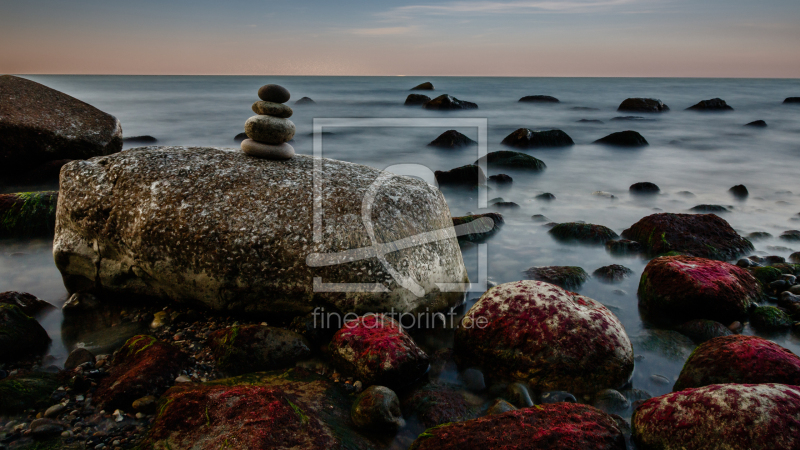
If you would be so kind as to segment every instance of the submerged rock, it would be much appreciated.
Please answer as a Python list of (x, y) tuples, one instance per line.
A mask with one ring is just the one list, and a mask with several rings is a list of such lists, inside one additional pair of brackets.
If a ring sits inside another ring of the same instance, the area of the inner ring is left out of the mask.
[(56, 375), (45, 373), (35, 373), (31, 374), (11, 376), (0, 380), (0, 416), (11, 416), (33, 408), (38, 408), (45, 407), (51, 403), (51, 395), (61, 384)]
[(374, 430), (396, 430), (406, 425), (402, 415), (399, 398), (395, 392), (390, 389), (383, 386), (370, 386), (356, 398), (351, 409), (351, 418), (356, 427)]
[(0, 172), (0, 176), (10, 175), (39, 166), (49, 161), (84, 159), (119, 152), (122, 148), (122, 131), (119, 121), (113, 116), (105, 113), (79, 100), (35, 82), (11, 75), (2, 75), (0, 79), (0, 158), (3, 162)]
[(8, 194), (0, 194), (0, 238), (15, 237), (46, 236), (53, 234), (55, 227), (56, 209), (58, 198), (58, 191), (47, 191), (43, 192), (32, 192)]
[(296, 105), (309, 105), (316, 104), (316, 102), (312, 99), (308, 97), (303, 97), (293, 103)]
[(567, 223), (560, 223), (549, 230), (549, 234), (558, 240), (568, 242), (576, 242), (588, 244), (603, 244), (608, 241), (619, 237), (613, 230), (601, 225), (590, 224), (575, 222), (569, 222)]
[(714, 338), (700, 345), (686, 361), (672, 391), (676, 391), (716, 384), (734, 383), (743, 384), (755, 384), (774, 383), (794, 385), (800, 385), (800, 358), (788, 350), (768, 340), (756, 336), (731, 335)]
[(605, 242), (606, 250), (615, 255), (623, 256), (626, 255), (639, 254), (642, 250), (642, 246), (638, 242), (625, 239), (621, 239), (617, 240), (613, 239)]
[(35, 317), (43, 312), (55, 309), (55, 306), (31, 294), (13, 291), (0, 293), (0, 304), (7, 304), (16, 306), (25, 314), (32, 317)]
[(794, 252), (796, 253), (792, 253), (789, 257), (789, 261), (793, 262), (791, 263), (796, 263), (800, 264), (800, 252)]
[(670, 252), (676, 252), (699, 257), (722, 260), (732, 260), (743, 254), (754, 250), (753, 246), (748, 240), (743, 238), (723, 219), (713, 214), (682, 214), (658, 213), (643, 218), (621, 234), (624, 238), (640, 242), (648, 253), (653, 256)]
[(623, 394), (616, 390), (612, 389), (604, 389), (594, 395), (592, 405), (600, 410), (610, 414), (621, 413), (627, 410), (631, 405), (627, 398)]
[(32, 356), (45, 352), (48, 348), (51, 341), (46, 331), (36, 320), (22, 312), (20, 308), (12, 304), (0, 304), (0, 363), (10, 362), (20, 358)]
[(463, 186), (472, 187), (481, 185), (486, 183), (486, 176), (480, 167), (476, 165), (467, 165), (459, 167), (446, 171), (435, 171), (434, 175), (439, 185)]
[[(242, 153), (209, 148), (165, 147), (133, 149), (112, 156), (71, 163), (63, 168), (54, 251), (55, 260), (69, 292), (100, 291), (122, 295), (142, 295), (176, 301), (197, 302), (216, 310), (295, 316), (307, 314), (317, 306), (333, 305), (342, 313), (364, 308), (368, 311), (394, 310), (401, 313), (419, 308), (444, 309), (462, 302), (463, 292), (442, 292), (436, 283), (462, 283), (468, 280), (456, 237), (446, 231), (452, 230), (452, 219), (441, 191), (417, 179), (391, 175), (366, 166), (326, 159), (321, 160), (323, 210), (319, 240), (313, 237), (313, 159), (299, 154), (287, 161), (272, 161), (249, 157)], [(434, 241), (385, 254), (385, 265), (365, 251), (379, 242), (392, 242), (432, 231)], [(385, 292), (315, 292), (313, 281), (317, 276), (326, 282), (383, 283)], [(369, 191), (375, 193), (372, 209), (372, 238), (361, 219), (363, 202)], [(384, 178), (377, 189), (370, 187), (380, 175)]]
[(700, 213), (723, 213), (730, 212), (730, 210), (724, 206), (720, 205), (701, 204), (694, 207), (689, 210)]
[(404, 105), (410, 106), (411, 105), (422, 105), (432, 100), (428, 96), (420, 94), (409, 94), (406, 99)]
[(787, 104), (790, 103), (800, 103), (800, 97), (789, 97), (785, 99), (783, 103)]
[(789, 230), (784, 232), (778, 237), (783, 240), (796, 242), (800, 242), (800, 230)]
[(637, 182), (630, 186), (629, 191), (636, 194), (652, 194), (660, 192), (660, 188), (656, 184), (649, 182)]
[(64, 364), (64, 370), (72, 370), (79, 366), (88, 362), (94, 364), (96, 360), (95, 355), (87, 349), (83, 348), (77, 348), (72, 351), (67, 359)]
[(430, 82), (424, 82), (410, 89), (411, 90), (434, 90), (434, 85)]
[(684, 361), (689, 356), (696, 346), (691, 339), (676, 331), (671, 330), (651, 329), (645, 329), (638, 335), (631, 339), (634, 351), (638, 355), (644, 353), (654, 353), (670, 360), (675, 361)]
[(715, 99), (705, 100), (701, 101), (690, 107), (686, 110), (710, 111), (714, 111), (733, 110), (725, 101), (719, 98), (713, 98)]
[(140, 136), (126, 137), (122, 139), (122, 142), (126, 144), (153, 144), (159, 141), (155, 137), (148, 135), (142, 135)]
[(427, 355), (402, 328), (393, 318), (379, 314), (369, 314), (348, 322), (335, 334), (329, 346), (333, 364), (344, 373), (361, 381), (366, 385), (377, 384), (393, 388), (407, 385), (418, 379), (429, 369), (429, 359)]
[(508, 402), (502, 399), (498, 398), (491, 404), (487, 410), (487, 415), (496, 415), (511, 411), (518, 410), (515, 406)]
[(549, 202), (554, 200), (557, 198), (551, 193), (542, 193), (544, 194), (537, 195), (534, 199), (541, 201), (545, 201)]
[[(464, 216), (460, 217), (453, 217), (453, 227), (461, 226), (465, 233), (457, 232), (459, 241), (481, 241), (496, 233), (504, 223), (502, 215), (498, 213), (484, 213), (486, 214)], [(492, 221), (488, 223), (487, 219)]]
[(758, 127), (763, 128), (768, 126), (766, 122), (763, 120), (757, 120), (746, 124), (745, 126), (756, 127)]
[(455, 130), (448, 130), (427, 145), (430, 146), (444, 148), (454, 148), (474, 145), (477, 143), (463, 134)]
[(476, 418), (479, 413), (479, 409), (469, 404), (463, 393), (451, 385), (435, 383), (428, 383), (419, 388), (414, 389), (403, 398), (401, 405), (405, 415), (409, 417), (415, 417), (426, 429), (453, 422), (459, 422)]
[(592, 276), (604, 282), (611, 283), (620, 282), (634, 274), (632, 270), (624, 266), (617, 264), (612, 265), (606, 266), (599, 268), (593, 272)]
[(477, 109), (478, 105), (474, 103), (460, 100), (452, 96), (445, 94), (443, 94), (423, 104), (424, 109), (441, 110), (454, 110)]
[(536, 131), (526, 128), (519, 128), (502, 140), (501, 144), (513, 147), (522, 148), (559, 147), (574, 145), (572, 138), (563, 131), (554, 129), (552, 130)]
[(800, 447), (800, 435), (796, 431), (800, 417), (800, 387), (777, 384), (717, 384), (699, 388), (683, 390), (645, 401), (634, 413), (631, 420), (634, 440), (640, 450), (674, 449), (699, 450), (703, 449), (756, 450), (788, 450)]
[(746, 317), (751, 304), (761, 299), (761, 289), (757, 280), (746, 270), (725, 262), (686, 256), (669, 256), (652, 259), (646, 266), (641, 277), (638, 290), (640, 312), (647, 318), (656, 322), (683, 321), (694, 319), (706, 319), (729, 323)]
[(496, 175), (492, 175), (489, 177), (489, 181), (491, 181), (499, 185), (504, 185), (511, 184), (513, 181), (512, 177), (506, 174), (498, 174)]
[(660, 100), (656, 99), (642, 98), (628, 98), (622, 102), (618, 108), (618, 111), (645, 112), (653, 113), (669, 111), (669, 107)]
[(694, 319), (686, 322), (674, 328), (682, 334), (692, 339), (696, 344), (700, 344), (720, 336), (727, 336), (733, 334), (729, 328), (723, 324), (712, 320), (698, 319)]
[(519, 281), (499, 285), (487, 291), (466, 314), (456, 331), (454, 350), (459, 359), (489, 369), (485, 373), (490, 377), (528, 382), (532, 389), (543, 391), (564, 390), (578, 394), (595, 392), (602, 389), (620, 387), (628, 381), (633, 369), (633, 350), (624, 329), (616, 317), (605, 307), (594, 300), (539, 281)]
[(733, 196), (740, 198), (746, 198), (749, 194), (748, 190), (747, 190), (746, 186), (742, 185), (737, 185), (730, 188), (729, 191)]
[(247, 373), (281, 368), (294, 367), (295, 363), (311, 356), (310, 344), (305, 338), (294, 332), (283, 329), (260, 325), (236, 325), (229, 328), (216, 331), (209, 336), (210, 346), (216, 360), (218, 368), (224, 372), (235, 375)]
[(622, 450), (626, 448), (623, 434), (614, 418), (591, 406), (571, 403), (554, 403), (487, 416), (464, 422), (449, 424), (429, 429), (415, 440), (409, 450), (453, 450), (498, 448), (498, 443), (502, 442), (503, 448), (512, 449), (563, 450)]
[[(544, 162), (530, 155), (512, 151), (497, 151), (489, 153), (484, 157), (490, 167), (526, 170), (531, 170), (536, 172), (544, 170), (546, 166)], [(474, 164), (478, 164), (481, 160), (477, 160)]]
[(568, 290), (577, 290), (588, 280), (589, 276), (582, 267), (568, 266), (544, 266), (542, 267), (534, 267), (527, 269), (524, 273), (527, 279), (535, 280), (553, 284)]
[(282, 86), (275, 84), (268, 84), (260, 87), (258, 91), (258, 96), (261, 100), (281, 104), (287, 102), (291, 97), (290, 92)]
[(601, 144), (614, 146), (637, 147), (646, 146), (650, 144), (647, 141), (642, 135), (635, 131), (627, 130), (629, 131), (616, 132), (595, 141), (594, 144)]
[(534, 95), (530, 96), (526, 96), (521, 98), (518, 102), (531, 103), (557, 103), (560, 101), (556, 98), (551, 96), (545, 95)]

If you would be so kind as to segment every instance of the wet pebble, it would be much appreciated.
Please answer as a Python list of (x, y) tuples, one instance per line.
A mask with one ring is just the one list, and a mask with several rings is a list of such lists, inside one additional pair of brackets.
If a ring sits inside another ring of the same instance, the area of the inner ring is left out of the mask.
[(543, 392), (540, 397), (540, 402), (543, 404), (565, 402), (577, 403), (577, 400), (574, 395), (568, 392), (564, 391), (549, 391), (547, 392)]
[(475, 392), (479, 392), (485, 390), (486, 386), (483, 373), (479, 370), (474, 368), (467, 368), (461, 375), (462, 380), (466, 388), (471, 391)]
[(654, 374), (650, 376), (650, 380), (656, 384), (661, 385), (667, 385), (671, 384), (671, 381), (666, 377), (662, 375), (656, 374)]

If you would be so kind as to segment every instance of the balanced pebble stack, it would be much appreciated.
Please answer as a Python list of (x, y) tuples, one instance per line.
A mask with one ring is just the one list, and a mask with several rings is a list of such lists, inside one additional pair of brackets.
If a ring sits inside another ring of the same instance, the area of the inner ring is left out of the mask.
[(275, 160), (284, 160), (291, 159), (295, 153), (294, 148), (288, 143), (293, 137), (295, 133), (295, 126), (293, 122), (287, 119), (293, 115), (292, 109), (284, 103), (290, 99), (290, 92), (280, 85), (268, 84), (261, 87), (258, 92), (258, 97), (262, 100), (254, 102), (252, 109), (257, 115), (250, 117), (245, 124), (245, 132), (249, 139), (242, 140), (241, 149), (248, 155), (261, 158)]

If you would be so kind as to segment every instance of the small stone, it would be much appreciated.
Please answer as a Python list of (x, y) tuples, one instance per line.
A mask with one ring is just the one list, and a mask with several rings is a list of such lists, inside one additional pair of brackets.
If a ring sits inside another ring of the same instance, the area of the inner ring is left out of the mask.
[(551, 403), (566, 402), (577, 403), (577, 400), (574, 395), (568, 392), (564, 391), (548, 391), (542, 393), (540, 397), (540, 402), (543, 404)]
[(504, 413), (510, 411), (516, 410), (516, 407), (510, 403), (502, 399), (496, 399), (491, 406), (487, 409), (487, 415), (495, 415)]
[(57, 404), (50, 407), (45, 411), (44, 416), (46, 418), (53, 418), (58, 416), (67, 408), (62, 404)]
[(245, 123), (245, 132), (249, 138), (262, 143), (268, 144), (277, 145), (290, 141), (295, 136), (295, 126), (293, 122), (287, 119), (279, 118), (266, 115), (257, 115), (249, 118)]
[(351, 409), (351, 418), (354, 424), (360, 428), (372, 428), (395, 430), (404, 426), (405, 422), (402, 416), (399, 400), (395, 392), (386, 387), (373, 385), (368, 388), (355, 400)]
[(541, 214), (535, 214), (537, 215), (533, 215), (532, 218), (535, 222), (546, 222), (550, 220), (550, 219), (545, 216)]
[(189, 383), (193, 381), (187, 376), (185, 375), (180, 375), (175, 379), (175, 383)]
[(605, 389), (596, 394), (592, 405), (601, 410), (611, 414), (625, 411), (631, 406), (628, 400), (624, 395), (617, 391), (612, 389)]
[(153, 414), (156, 410), (158, 399), (154, 396), (149, 395), (135, 400), (132, 404), (132, 408), (137, 411), (148, 414)]
[(241, 142), (242, 151), (247, 155), (263, 159), (276, 160), (287, 160), (292, 158), (295, 154), (294, 148), (289, 144), (284, 142), (284, 143), (277, 145), (265, 144), (251, 139), (247, 139)]
[(361, 381), (355, 381), (353, 385), (356, 393), (360, 393), (363, 387), (363, 385)]
[(115, 422), (120, 422), (124, 420), (125, 416), (123, 412), (120, 410), (118, 409), (114, 411), (112, 415), (115, 419), (114, 418)]
[(540, 201), (551, 201), (556, 199), (556, 197), (551, 193), (542, 193), (544, 194), (537, 195), (535, 198)]
[(60, 435), (65, 429), (66, 425), (60, 422), (50, 419), (44, 418), (40, 418), (32, 421), (29, 428), (31, 435), (38, 438), (41, 437), (47, 437)]
[(150, 325), (150, 329), (156, 329), (164, 327), (170, 323), (170, 318), (168, 313), (164, 311), (161, 311), (154, 314), (154, 318)]
[(252, 104), (252, 109), (255, 114), (264, 115), (281, 118), (288, 118), (292, 116), (293, 110), (287, 105), (265, 101), (257, 101)]
[(146, 417), (146, 414), (139, 412), (135, 414), (136, 419), (140, 420)]
[(68, 430), (61, 433), (61, 437), (65, 438), (69, 438), (73, 436), (73, 432), (69, 430)]
[(519, 407), (529, 407), (534, 405), (527, 388), (524, 384), (516, 382), (509, 385), (506, 390), (506, 394), (508, 399), (515, 405)]
[(660, 188), (655, 184), (651, 182), (637, 182), (629, 187), (629, 192), (637, 194), (652, 194), (660, 192)]
[(72, 351), (64, 364), (64, 370), (72, 370), (81, 365), (85, 363), (94, 363), (95, 359), (94, 355), (88, 350), (84, 348), (77, 348)]
[(285, 88), (281, 86), (274, 84), (267, 84), (258, 89), (258, 96), (261, 100), (269, 102), (278, 103), (283, 103), (287, 102), (290, 98), (290, 92)]
[(730, 188), (729, 191), (732, 195), (738, 198), (746, 198), (749, 194), (748, 190), (747, 189), (744, 185), (737, 185)]

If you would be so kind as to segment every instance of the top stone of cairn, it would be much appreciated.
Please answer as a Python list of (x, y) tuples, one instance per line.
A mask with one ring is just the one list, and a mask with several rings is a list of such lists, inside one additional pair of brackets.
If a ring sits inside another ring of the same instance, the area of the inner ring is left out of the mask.
[(281, 86), (273, 84), (268, 84), (261, 87), (258, 91), (258, 96), (261, 100), (269, 102), (277, 103), (281, 104), (286, 102), (290, 99), (290, 95), (289, 91), (285, 88)]

